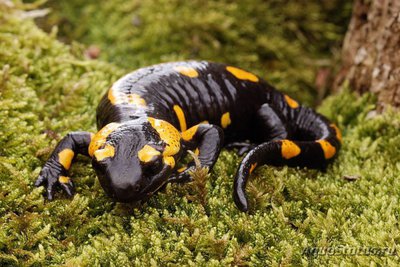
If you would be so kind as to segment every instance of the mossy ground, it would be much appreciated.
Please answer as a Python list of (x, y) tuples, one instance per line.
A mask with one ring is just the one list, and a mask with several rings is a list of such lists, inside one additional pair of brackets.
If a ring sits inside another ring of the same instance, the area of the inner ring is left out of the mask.
[[(357, 97), (346, 91), (325, 100), (319, 110), (337, 123), (343, 131), (344, 143), (338, 159), (324, 172), (306, 169), (263, 167), (256, 170), (248, 189), (252, 206), (250, 213), (241, 213), (236, 209), (232, 200), (232, 179), (240, 160), (233, 152), (223, 151), (207, 182), (204, 190), (201, 185), (170, 185), (138, 210), (126, 205), (113, 203), (103, 192), (87, 159), (83, 158), (72, 167), (71, 176), (75, 178), (77, 193), (73, 199), (68, 199), (62, 192), (56, 195), (57, 201), (45, 202), (43, 188), (34, 188), (33, 183), (46, 159), (58, 140), (69, 131), (80, 130), (95, 131), (95, 108), (101, 95), (114, 80), (130, 69), (164, 60), (192, 57), (224, 61), (248, 68), (280, 85), (285, 89), (291, 85), (295, 94), (310, 104), (312, 90), (302, 97), (300, 87), (311, 88), (313, 76), (317, 67), (310, 62), (298, 68), (290, 57), (312, 58), (327, 54), (326, 48), (332, 45), (329, 38), (321, 37), (326, 43), (307, 53), (302, 44), (291, 44), (291, 35), (281, 34), (282, 28), (268, 33), (282, 39), (281, 47), (270, 47), (275, 51), (282, 51), (282, 58), (259, 58), (247, 44), (263, 26), (234, 34), (233, 28), (238, 27), (239, 12), (223, 17), (224, 11), (235, 10), (235, 5), (222, 5), (205, 19), (207, 23), (191, 25), (190, 15), (194, 7), (203, 10), (200, 2), (193, 1), (194, 6), (177, 5), (176, 1), (160, 1), (160, 6), (151, 14), (158, 14), (160, 21), (150, 18), (144, 10), (140, 18), (151, 31), (141, 37), (132, 29), (123, 36), (116, 36), (120, 46), (112, 51), (112, 25), (122, 32), (127, 22), (115, 23), (121, 16), (111, 17), (109, 23), (104, 23), (110, 35), (103, 35), (94, 25), (102, 14), (113, 11), (112, 5), (97, 5), (99, 17), (90, 17), (83, 20), (88, 25), (80, 35), (66, 34), (88, 44), (95, 43), (101, 46), (103, 61), (84, 59), (82, 45), (75, 43), (68, 47), (56, 40), (56, 30), (48, 34), (39, 29), (23, 10), (28, 7), (18, 2), (0, 0), (0, 235), (0, 266), (42, 265), (91, 266), (206, 265), (214, 266), (241, 265), (261, 266), (268, 265), (317, 265), (324, 264), (399, 265), (398, 256), (368, 256), (358, 255), (314, 257), (303, 253), (304, 248), (311, 246), (389, 247), (399, 250), (400, 146), (400, 114), (393, 111), (380, 115), (374, 114), (374, 99), (368, 95)], [(216, 50), (212, 53), (201, 47), (196, 48), (199, 52), (193, 56), (187, 50), (192, 41), (185, 39), (184, 30), (196, 28), (200, 39), (212, 29), (208, 41), (221, 34), (227, 43), (215, 44)], [(332, 22), (327, 24), (317, 3), (310, 0), (310, 6), (320, 17), (311, 16), (311, 11), (304, 19), (314, 19), (327, 33), (340, 34)], [(120, 1), (114, 12), (129, 12), (134, 4), (124, 4)], [(253, 5), (258, 1), (246, 1), (247, 20), (256, 9)], [(159, 10), (172, 4), (170, 13), (177, 9), (179, 20)], [(89, 1), (80, 9), (93, 16), (94, 5)], [(166, 32), (159, 30), (163, 16), (170, 18)], [(167, 38), (172, 45), (154, 44), (152, 39)], [(180, 33), (170, 39), (168, 33), (173, 31), (177, 26)], [(118, 38), (125, 37), (133, 42), (131, 47)], [(78, 1), (71, 1), (69, 8), (76, 10)], [(301, 19), (289, 27), (303, 25)], [(320, 28), (312, 28), (309, 33), (318, 33)], [(265, 46), (254, 49), (269, 51)], [(300, 71), (308, 66), (312, 70)]]

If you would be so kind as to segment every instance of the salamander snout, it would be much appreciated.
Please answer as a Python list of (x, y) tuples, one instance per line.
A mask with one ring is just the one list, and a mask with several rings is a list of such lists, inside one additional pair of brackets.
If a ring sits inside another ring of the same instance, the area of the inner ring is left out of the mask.
[(97, 162), (93, 162), (95, 169), (101, 185), (109, 197), (110, 197), (119, 202), (133, 202), (141, 200), (147, 197), (143, 190), (146, 185), (144, 178), (143, 180), (141, 169), (138, 164), (136, 164), (121, 166), (110, 161), (108, 162), (102, 162), (102, 164), (98, 164)]
[(111, 192), (110, 197), (111, 197), (117, 201), (122, 202), (133, 202), (137, 201), (142, 200), (146, 197), (146, 194), (142, 193), (143, 186), (138, 182), (135, 183), (131, 182), (122, 182), (124, 183), (114, 184), (111, 187)]

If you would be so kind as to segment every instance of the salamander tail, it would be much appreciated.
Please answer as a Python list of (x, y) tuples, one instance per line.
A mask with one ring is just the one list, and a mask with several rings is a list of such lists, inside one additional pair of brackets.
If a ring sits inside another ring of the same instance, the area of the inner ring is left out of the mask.
[(284, 165), (306, 167), (318, 169), (325, 169), (328, 163), (333, 160), (340, 148), (341, 142), (341, 135), (339, 129), (322, 116), (313, 112), (310, 113), (310, 109), (304, 108), (304, 114), (300, 113), (301, 117), (297, 117), (297, 121), (292, 139), (275, 140), (263, 143), (257, 146), (246, 155), (239, 166), (234, 183), (234, 190), (233, 194), (234, 202), (241, 211), (248, 211), (248, 203), (245, 191), (246, 186), (249, 175), (253, 172), (256, 167), (266, 164), (270, 165), (279, 166)]

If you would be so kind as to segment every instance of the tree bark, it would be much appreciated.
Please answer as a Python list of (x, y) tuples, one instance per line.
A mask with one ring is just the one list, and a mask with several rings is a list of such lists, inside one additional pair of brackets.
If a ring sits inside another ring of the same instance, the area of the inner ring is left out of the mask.
[(339, 88), (344, 81), (348, 80), (352, 89), (360, 93), (371, 92), (377, 95), (378, 105), (378, 110), (383, 110), (388, 104), (400, 108), (400, 0), (355, 0), (352, 17), (349, 27), (345, 37), (342, 53), (342, 69), (338, 74), (335, 81), (335, 87)]

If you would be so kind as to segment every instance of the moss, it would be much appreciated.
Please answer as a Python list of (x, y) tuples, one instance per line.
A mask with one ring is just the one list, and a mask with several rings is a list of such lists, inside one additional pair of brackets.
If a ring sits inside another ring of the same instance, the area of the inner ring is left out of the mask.
[(341, 40), (351, 11), (351, 2), (343, 0), (302, 0), (280, 1), (276, 0), (208, 1), (197, 0), (193, 1), (169, 0), (155, 1), (125, 0), (107, 1), (88, 1), (72, 0), (70, 1), (49, 1), (48, 6), (54, 10), (43, 24), (48, 28), (52, 25), (58, 25), (63, 40), (71, 41), (78, 40), (83, 43), (101, 48), (100, 58), (114, 63), (128, 70), (165, 61), (185, 59), (203, 59), (228, 63), (246, 68), (268, 79), (279, 88), (283, 88), (293, 96), (309, 104), (314, 104), (317, 94), (314, 84), (316, 71), (321, 68), (326, 68), (331, 64), (330, 53)]
[[(240, 160), (233, 152), (223, 151), (205, 186), (205, 201), (189, 201), (187, 186), (170, 185), (137, 210), (129, 205), (115, 204), (106, 197), (90, 167), (89, 161), (84, 159), (73, 166), (71, 174), (76, 181), (77, 195), (71, 200), (61, 193), (56, 195), (57, 201), (45, 202), (43, 188), (34, 188), (33, 183), (54, 145), (66, 133), (73, 130), (95, 130), (95, 108), (101, 95), (115, 79), (127, 71), (121, 64), (84, 59), (80, 44), (68, 46), (56, 41), (56, 31), (49, 35), (37, 28), (21, 9), (26, 7), (17, 2), (0, 1), (0, 234), (0, 266), (41, 265), (91, 266), (166, 265), (216, 266), (237, 265), (263, 266), (268, 265), (398, 265), (398, 257), (358, 256), (331, 257), (327, 256), (313, 257), (303, 253), (304, 248), (311, 246), (362, 246), (399, 248), (398, 230), (400, 185), (398, 177), (400, 166), (399, 135), (400, 113), (393, 111), (380, 115), (373, 114), (374, 99), (368, 95), (358, 98), (347, 91), (327, 99), (319, 110), (332, 119), (343, 129), (344, 144), (338, 159), (324, 172), (306, 169), (262, 167), (255, 171), (249, 189), (253, 209), (248, 214), (239, 212), (232, 201), (232, 179)], [(158, 61), (158, 54), (152, 50), (145, 62), (150, 62), (152, 52)], [(251, 59), (245, 57), (240, 65), (251, 64)], [(143, 63), (130, 58), (134, 65)], [(264, 68), (253, 67), (261, 73)]]

